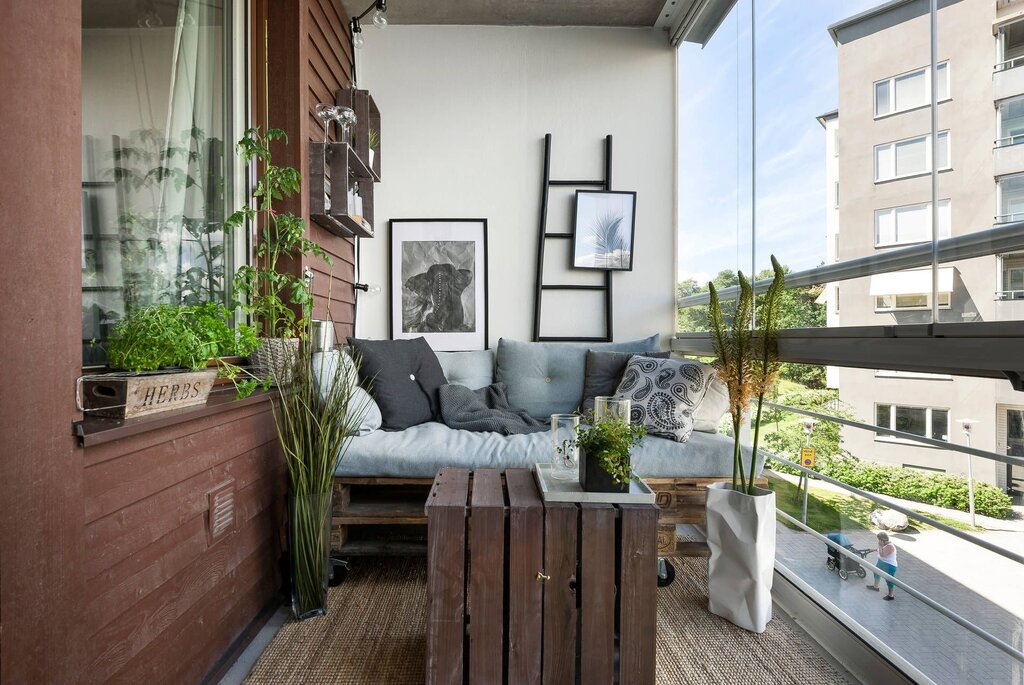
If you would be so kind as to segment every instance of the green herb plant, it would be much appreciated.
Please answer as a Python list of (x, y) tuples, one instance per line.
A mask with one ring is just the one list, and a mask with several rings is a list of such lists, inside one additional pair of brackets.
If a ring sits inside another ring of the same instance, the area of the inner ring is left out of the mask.
[(256, 127), (247, 130), (237, 145), (238, 153), (246, 164), (256, 161), (261, 171), (250, 203), (231, 215), (225, 222), (226, 230), (239, 230), (249, 222), (259, 226), (259, 238), (254, 264), (240, 266), (233, 279), (239, 307), (261, 325), (266, 336), (273, 338), (296, 338), (301, 336), (312, 311), (312, 296), (308, 280), (289, 272), (286, 267), (297, 265), (303, 256), (315, 255), (332, 266), (332, 259), (317, 243), (305, 237), (305, 223), (300, 217), (275, 209), (275, 203), (288, 199), (301, 190), (301, 175), (295, 168), (273, 165), (269, 145), (275, 140), (287, 141), (287, 135), (281, 129), (270, 129), (263, 133)]
[(596, 422), (591, 411), (588, 418), (588, 424), (580, 426), (577, 431), (576, 445), (587, 454), (596, 457), (601, 468), (608, 473), (617, 484), (624, 486), (628, 484), (632, 476), (630, 454), (633, 447), (639, 445), (646, 435), (646, 428), (640, 424), (633, 424), (621, 417), (612, 417)]
[(374, 129), (369, 129), (368, 134), (368, 145), (370, 149), (376, 150), (379, 146), (380, 140), (378, 132)]
[[(779, 369), (777, 344), (782, 294), (784, 290), (785, 272), (773, 254), (771, 258), (774, 277), (759, 307), (760, 315), (757, 319), (761, 329), (754, 331), (755, 302), (752, 284), (742, 272), (738, 272), (739, 297), (729, 322), (715, 286), (709, 282), (711, 339), (719, 363), (719, 376), (728, 387), (734, 440), (732, 488), (753, 495), (761, 425), (761, 409), (764, 399), (777, 382)], [(749, 471), (744, 470), (740, 439), (740, 428), (753, 395), (757, 395), (758, 401)]]

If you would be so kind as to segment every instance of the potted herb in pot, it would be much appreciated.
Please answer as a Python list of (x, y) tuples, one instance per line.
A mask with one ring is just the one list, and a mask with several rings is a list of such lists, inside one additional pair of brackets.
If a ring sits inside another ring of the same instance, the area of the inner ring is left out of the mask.
[(305, 256), (316, 255), (330, 265), (333, 261), (317, 243), (305, 237), (305, 222), (294, 214), (277, 211), (274, 204), (299, 192), (301, 187), (301, 174), (293, 168), (273, 165), (269, 147), (272, 140), (288, 141), (286, 135), (281, 129), (271, 129), (262, 134), (258, 128), (249, 128), (236, 146), (246, 165), (256, 160), (262, 170), (252, 195), (252, 202), (230, 216), (225, 223), (226, 230), (240, 229), (249, 221), (257, 223), (259, 237), (253, 264), (240, 266), (233, 278), (238, 304), (262, 329), (261, 345), (249, 355), (252, 375), (270, 379), (278, 385), (287, 385), (293, 363), (298, 354), (300, 336), (312, 310), (312, 296), (308, 279), (292, 272)]
[(371, 170), (374, 169), (376, 150), (378, 149), (380, 142), (379, 133), (374, 129), (368, 129), (368, 165)]
[[(709, 284), (711, 336), (719, 364), (719, 374), (728, 387), (734, 441), (732, 482), (708, 485), (706, 506), (708, 543), (711, 554), (709, 562), (709, 610), (743, 628), (759, 633), (764, 631), (773, 614), (771, 593), (775, 554), (775, 494), (755, 485), (761, 413), (764, 398), (776, 382), (779, 368), (777, 346), (781, 296), (784, 288), (784, 272), (776, 258), (771, 256), (774, 278), (758, 309), (759, 330), (753, 331), (755, 300), (751, 283), (739, 272), (740, 295), (731, 322), (727, 322), (714, 284)], [(740, 441), (740, 428), (754, 395), (758, 401), (749, 469), (745, 469)]]
[(184, 306), (161, 304), (135, 309), (117, 323), (107, 344), (108, 363), (116, 373), (82, 377), (79, 395), (83, 410), (100, 416), (128, 418), (205, 403), (218, 372), (209, 365), (220, 366), (222, 357), (245, 356), (255, 347), (256, 339), (251, 329), (243, 325), (234, 330), (230, 327), (230, 312), (217, 303)]
[(628, 492), (632, 473), (630, 454), (633, 447), (640, 444), (647, 432), (643, 425), (633, 424), (628, 420), (628, 411), (625, 416), (611, 416), (596, 418), (591, 413), (589, 425), (583, 425), (578, 428), (576, 444), (579, 450), (579, 476), (582, 489), (587, 492)]

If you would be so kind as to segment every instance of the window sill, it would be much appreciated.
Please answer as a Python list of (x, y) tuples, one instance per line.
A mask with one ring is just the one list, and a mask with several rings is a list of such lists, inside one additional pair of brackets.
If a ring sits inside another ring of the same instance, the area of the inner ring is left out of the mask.
[[(873, 118), (874, 121), (879, 121), (903, 114), (920, 110), (926, 109), (931, 107), (931, 102), (909, 108), (886, 113), (879, 115), (875, 115)], [(952, 101), (951, 96), (943, 99), (938, 100), (936, 104), (941, 104)]]
[(891, 444), (912, 446), (930, 449), (935, 449), (942, 450), (943, 448), (936, 446), (918, 442), (913, 440), (893, 437), (876, 435), (874, 439), (875, 442), (886, 443)]
[[(875, 185), (880, 185), (894, 182), (904, 180), (929, 176), (931, 175), (931, 170), (923, 172), (883, 179), (876, 179), (874, 182)], [(953, 167), (946, 167), (937, 170), (937, 173), (945, 173), (953, 170)]]
[(180, 424), (269, 401), (276, 391), (265, 392), (259, 391), (244, 399), (237, 399), (233, 387), (228, 386), (225, 390), (211, 396), (205, 405), (164, 412), (149, 416), (125, 420), (88, 416), (72, 424), (73, 435), (78, 438), (79, 447), (89, 447)]

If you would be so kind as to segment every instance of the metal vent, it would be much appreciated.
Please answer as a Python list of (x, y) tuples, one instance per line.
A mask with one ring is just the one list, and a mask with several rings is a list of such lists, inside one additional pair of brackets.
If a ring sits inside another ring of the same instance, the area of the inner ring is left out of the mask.
[(208, 493), (208, 507), (207, 522), (208, 544), (211, 545), (230, 534), (235, 528), (236, 521), (235, 512), (235, 481), (231, 480), (220, 485)]

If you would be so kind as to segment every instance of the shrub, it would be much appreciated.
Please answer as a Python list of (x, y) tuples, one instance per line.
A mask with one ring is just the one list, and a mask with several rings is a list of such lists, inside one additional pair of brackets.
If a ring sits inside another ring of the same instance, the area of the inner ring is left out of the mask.
[[(875, 493), (962, 511), (969, 511), (969, 490), (967, 481), (964, 477), (938, 473), (927, 474), (906, 468), (863, 461), (851, 456), (836, 456), (821, 462), (819, 470), (823, 474), (852, 486)], [(1000, 490), (986, 483), (975, 482), (975, 508), (977, 513), (997, 518), (1013, 518), (1011, 498)]]

